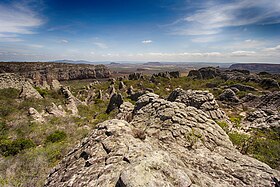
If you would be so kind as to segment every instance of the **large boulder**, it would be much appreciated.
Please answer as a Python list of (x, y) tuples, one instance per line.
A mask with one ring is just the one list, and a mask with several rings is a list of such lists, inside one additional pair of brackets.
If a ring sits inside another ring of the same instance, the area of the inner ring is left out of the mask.
[(218, 104), (215, 99), (213, 94), (209, 93), (209, 91), (193, 90), (188, 90), (186, 91), (180, 88), (177, 88), (169, 95), (168, 100), (171, 101), (180, 102), (185, 104), (188, 106), (192, 106), (198, 109), (200, 109), (210, 116), (212, 119), (217, 120), (225, 120), (229, 122), (230, 123), (227, 119), (228, 118), (222, 110), (220, 109)]
[(268, 89), (273, 88), (280, 89), (278, 82), (276, 80), (268, 78), (264, 78), (266, 79), (262, 79), (261, 82), (262, 87)]
[(36, 109), (31, 107), (31, 108), (28, 109), (28, 112), (29, 116), (34, 120), (31, 122), (36, 122), (41, 123), (45, 122), (44, 118), (43, 117)]
[(66, 87), (61, 87), (61, 91), (64, 96), (66, 100), (66, 109), (72, 113), (72, 115), (78, 115), (78, 110), (77, 105), (84, 104), (86, 104), (80, 101), (80, 100), (73, 96), (69, 89)]
[(219, 95), (219, 100), (229, 102), (238, 103), (239, 101), (239, 100), (235, 93), (232, 89), (225, 89), (222, 94)]
[(54, 103), (52, 103), (51, 106), (46, 107), (46, 109), (47, 113), (56, 117), (64, 117), (66, 116), (66, 112), (65, 111), (61, 105), (58, 106)]
[(106, 113), (110, 113), (112, 111), (116, 108), (119, 108), (123, 102), (123, 98), (121, 94), (119, 93), (114, 93), (111, 97), (108, 105), (106, 111)]
[(272, 169), (267, 165), (257, 160), (242, 154), (234, 148), (227, 135), (220, 126), (201, 110), (183, 103), (164, 100), (151, 92), (140, 97), (135, 106), (133, 119), (130, 123), (120, 120), (109, 120), (97, 125), (95, 130), (69, 153), (50, 173), (44, 187), (89, 186), (97, 186), (108, 187), (112, 186), (119, 187), (173, 186), (199, 186), (203, 187), (252, 186), (262, 186), (267, 187), (271, 186), (271, 177), (280, 178), (280, 172)]

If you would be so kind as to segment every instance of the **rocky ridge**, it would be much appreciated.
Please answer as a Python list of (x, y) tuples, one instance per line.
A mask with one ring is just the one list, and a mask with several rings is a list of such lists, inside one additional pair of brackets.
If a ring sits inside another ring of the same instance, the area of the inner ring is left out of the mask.
[[(218, 186), (271, 186), (271, 176), (280, 177), (280, 172), (272, 169), (267, 165), (259, 161), (248, 156), (243, 155), (234, 148), (227, 135), (220, 126), (211, 119), (211, 117), (202, 110), (200, 104), (205, 103), (204, 98), (208, 101), (210, 96), (206, 93), (198, 91), (188, 91), (176, 90), (169, 96), (169, 101), (161, 98), (157, 95), (153, 93), (148, 93), (140, 96), (133, 110), (129, 109), (128, 111), (121, 110), (122, 113), (132, 113), (132, 118), (130, 123), (122, 120), (111, 120), (98, 124), (95, 130), (69, 153), (50, 173), (44, 187), (51, 186), (114, 186), (118, 187), (163, 186), (189, 186), (194, 187), (201, 186), (205, 187)], [(197, 99), (189, 96), (195, 96), (197, 93)]]

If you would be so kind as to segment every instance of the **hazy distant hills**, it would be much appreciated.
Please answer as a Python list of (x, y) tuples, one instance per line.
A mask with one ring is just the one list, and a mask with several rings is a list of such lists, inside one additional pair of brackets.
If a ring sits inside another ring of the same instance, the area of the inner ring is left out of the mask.
[(248, 70), (254, 72), (263, 72), (263, 71), (271, 73), (280, 73), (280, 64), (273, 64), (257, 63), (239, 63), (235, 64), (232, 64), (230, 67), (230, 69), (241, 69)]

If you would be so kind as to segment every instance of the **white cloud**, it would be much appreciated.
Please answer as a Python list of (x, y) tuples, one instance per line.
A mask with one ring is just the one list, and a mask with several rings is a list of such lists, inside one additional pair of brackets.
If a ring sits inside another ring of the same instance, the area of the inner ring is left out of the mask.
[(106, 49), (109, 47), (105, 44), (100, 42), (96, 42), (93, 44), (102, 49)]
[(204, 36), (202, 37), (196, 37), (191, 39), (192, 42), (197, 43), (204, 43), (215, 42), (219, 40), (215, 37), (211, 36)]
[(257, 53), (254, 51), (234, 51), (233, 53), (232, 51), (232, 56), (239, 57), (243, 57), (255, 55)]
[(224, 49), (235, 50), (242, 51), (240, 50), (246, 51), (251, 50), (255, 50), (264, 48), (264, 46), (266, 46), (268, 42), (269, 41), (258, 40), (246, 39), (248, 40), (240, 41), (233, 42), (227, 45), (223, 46)]
[(43, 48), (44, 46), (43, 45), (35, 44), (30, 44), (27, 46), (34, 48)]
[(16, 3), (18, 4), (12, 4), (8, 5), (0, 4), (0, 41), (14, 42), (21, 41), (23, 41), (22, 40), (18, 38), (20, 34), (32, 34), (34, 33), (33, 29), (41, 25), (44, 22), (36, 15), (37, 14), (25, 5), (27, 4), (22, 4)]
[(142, 43), (145, 44), (149, 44), (153, 42), (152, 40), (143, 40)]
[(276, 45), (278, 46), (270, 48), (265, 48), (264, 51), (267, 52), (280, 52), (280, 45)]
[(209, 35), (216, 34), (222, 31), (224, 27), (240, 26), (244, 26), (254, 24), (267, 24), (280, 23), (280, 0), (269, 0), (269, 4), (267, 0), (237, 0), (230, 3), (219, 3), (215, 4), (205, 3), (205, 6), (199, 9), (192, 14), (186, 17), (177, 23), (185, 26), (177, 29), (176, 34), (189, 35)]
[(69, 41), (65, 39), (63, 39), (58, 42), (60, 43), (64, 43), (65, 44), (69, 43)]

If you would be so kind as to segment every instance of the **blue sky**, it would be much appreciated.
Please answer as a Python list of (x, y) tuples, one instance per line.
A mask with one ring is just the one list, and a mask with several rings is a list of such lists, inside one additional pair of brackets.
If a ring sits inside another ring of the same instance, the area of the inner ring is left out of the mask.
[(280, 63), (280, 0), (162, 0), (69, 0), (65, 1), (55, 0), (0, 0), (0, 61), (45, 61), (63, 59), (98, 61), (150, 61), (203, 62), (267, 62)]

